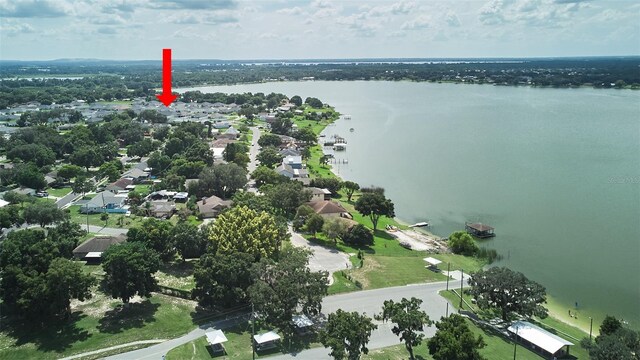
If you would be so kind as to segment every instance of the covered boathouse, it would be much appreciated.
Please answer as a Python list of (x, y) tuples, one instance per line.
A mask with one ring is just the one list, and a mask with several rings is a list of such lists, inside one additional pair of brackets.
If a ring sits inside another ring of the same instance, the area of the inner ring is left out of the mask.
[(495, 237), (494, 228), (485, 224), (479, 223), (471, 223), (465, 222), (465, 230), (470, 234), (476, 237), (481, 238)]

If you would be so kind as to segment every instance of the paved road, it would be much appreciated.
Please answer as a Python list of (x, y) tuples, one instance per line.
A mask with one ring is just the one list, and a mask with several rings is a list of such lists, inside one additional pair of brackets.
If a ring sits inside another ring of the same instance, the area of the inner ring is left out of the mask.
[(249, 175), (257, 168), (257, 162), (256, 158), (259, 152), (259, 147), (257, 142), (260, 137), (260, 130), (256, 127), (251, 127), (252, 133), (253, 133), (252, 138), (252, 143), (249, 150), (249, 155), (250, 161), (247, 167)]
[(56, 201), (56, 204), (58, 208), (65, 208), (70, 205), (75, 199), (80, 197), (81, 195), (71, 192), (68, 194)]
[(312, 271), (327, 271), (330, 273), (329, 277), (332, 281), (331, 273), (349, 268), (351, 267), (351, 263), (349, 260), (349, 255), (343, 252), (316, 244), (311, 243), (299, 234), (293, 231), (293, 230), (290, 226), (288, 231), (292, 234), (291, 239), (292, 245), (308, 249), (312, 251), (314, 255), (310, 258), (309, 267)]
[[(447, 301), (437, 293), (447, 287), (445, 282), (438, 283), (422, 284), (355, 292), (340, 295), (328, 296), (323, 301), (323, 313), (327, 314), (340, 309), (347, 311), (356, 311), (366, 314), (371, 317), (375, 314), (380, 312), (383, 302), (390, 299), (399, 300), (403, 297), (407, 298), (416, 297), (423, 300), (422, 308), (433, 321), (438, 320), (447, 312)], [(202, 326), (181, 337), (143, 349), (117, 355), (106, 358), (112, 360), (159, 359), (170, 350), (175, 347), (196, 339), (213, 329), (224, 329), (243, 319), (231, 319)], [(373, 332), (368, 347), (374, 349), (400, 344), (398, 337), (391, 332), (390, 325), (377, 322), (379, 328)], [(322, 348), (301, 351), (300, 353), (274, 356), (269, 358), (274, 360), (295, 359), (330, 359), (328, 349)], [(424, 333), (429, 337), (435, 334), (435, 327), (426, 328)], [(449, 310), (454, 309), (450, 305)]]

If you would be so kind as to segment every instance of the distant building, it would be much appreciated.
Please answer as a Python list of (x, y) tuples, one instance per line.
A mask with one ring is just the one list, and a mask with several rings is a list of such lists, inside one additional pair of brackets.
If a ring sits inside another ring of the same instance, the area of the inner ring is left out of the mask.
[(96, 236), (88, 240), (74, 249), (73, 252), (74, 257), (81, 260), (87, 261), (87, 263), (100, 263), (102, 259), (102, 255), (107, 249), (113, 245), (122, 243), (126, 241), (126, 235), (118, 235), (116, 236)]
[(234, 203), (230, 200), (224, 200), (214, 195), (210, 197), (203, 199), (197, 202), (199, 212), (203, 218), (212, 218), (218, 215), (222, 211), (227, 208), (228, 208)]

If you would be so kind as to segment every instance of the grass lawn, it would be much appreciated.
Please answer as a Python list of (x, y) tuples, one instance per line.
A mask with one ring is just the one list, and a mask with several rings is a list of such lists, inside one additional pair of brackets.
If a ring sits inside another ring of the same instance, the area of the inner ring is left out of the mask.
[(47, 190), (47, 191), (51, 197), (52, 196), (59, 197), (60, 198), (65, 196), (70, 193), (72, 189), (69, 187), (65, 187), (63, 188), (56, 189), (52, 188)]
[(139, 185), (135, 185), (135, 191), (143, 196), (143, 197), (149, 194), (151, 192), (150, 188), (151, 190), (152, 185), (148, 184), (137, 184)]
[(128, 217), (123, 214), (109, 214), (109, 217), (107, 221), (101, 220), (101, 214), (83, 214), (79, 211), (81, 207), (80, 205), (73, 205), (68, 208), (71, 221), (79, 224), (82, 226), (86, 226), (88, 217), (89, 225), (114, 228), (128, 228), (141, 225), (146, 218), (134, 215)]
[(195, 287), (195, 283), (193, 273), (194, 262), (183, 262), (180, 261), (169, 264), (164, 264), (161, 268), (155, 275), (159, 285), (182, 290), (191, 291)]
[[(513, 356), (513, 343), (497, 335), (488, 333), (484, 331), (467, 319), (467, 324), (471, 330), (476, 336), (481, 335), (487, 345), (479, 352), (487, 359), (511, 359)], [(408, 359), (408, 353), (403, 344), (393, 346), (375, 350), (371, 350), (368, 355), (362, 356), (362, 360), (392, 360)], [(524, 360), (539, 360), (544, 358), (518, 345), (517, 352), (517, 359)], [(417, 359), (430, 360), (434, 358), (429, 355), (426, 340), (419, 346), (413, 349)]]
[(184, 334), (193, 329), (194, 323), (190, 314), (194, 313), (195, 303), (158, 294), (154, 294), (150, 299), (131, 304), (129, 308), (123, 308), (120, 301), (112, 299), (97, 290), (93, 298), (83, 303), (73, 303), (74, 312), (70, 320), (65, 323), (54, 324), (44, 329), (28, 324), (18, 324), (3, 317), (3, 329), (0, 333), (0, 358), (9, 359), (53, 359), (140, 340), (159, 339), (170, 339)]
[[(579, 345), (581, 339), (588, 337), (588, 333), (584, 332), (580, 329), (567, 324), (551, 316), (544, 319), (535, 318), (527, 320), (545, 329), (574, 343), (575, 346), (570, 347), (570, 354), (580, 359), (589, 359), (588, 351)], [(490, 317), (497, 317), (501, 316), (497, 312), (483, 311), (471, 303), (471, 296), (463, 292), (463, 299), (467, 302), (463, 304), (463, 309), (468, 310), (470, 309), (475, 312)], [(439, 294), (446, 298), (457, 309), (460, 303), (459, 296), (450, 291), (443, 291)], [(456, 289), (459, 295), (459, 286)], [(467, 305), (471, 305), (471, 308)]]

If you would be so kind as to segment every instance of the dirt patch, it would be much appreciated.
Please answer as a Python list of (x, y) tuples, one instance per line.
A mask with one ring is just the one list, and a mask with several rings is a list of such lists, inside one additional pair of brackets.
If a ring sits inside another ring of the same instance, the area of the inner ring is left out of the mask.
[(111, 298), (111, 297), (99, 291), (93, 291), (92, 298), (85, 301), (80, 301), (74, 298), (71, 302), (71, 307), (72, 311), (81, 311), (87, 315), (97, 318), (103, 318), (106, 312), (112, 310), (114, 306), (120, 302), (119, 300)]
[(374, 257), (365, 257), (363, 267), (352, 270), (350, 273), (351, 276), (354, 281), (358, 281), (362, 284), (362, 288), (365, 289), (369, 287), (370, 283), (368, 277), (369, 273), (375, 272), (383, 266), (380, 263), (376, 261)]
[(395, 238), (404, 246), (417, 251), (427, 251), (437, 253), (448, 253), (449, 251), (446, 242), (440, 238), (436, 236), (419, 232), (415, 230), (401, 230), (392, 232), (387, 231), (388, 234)]

